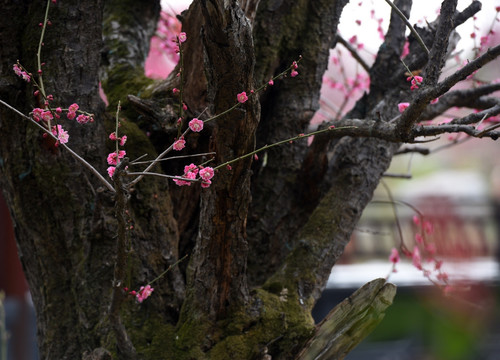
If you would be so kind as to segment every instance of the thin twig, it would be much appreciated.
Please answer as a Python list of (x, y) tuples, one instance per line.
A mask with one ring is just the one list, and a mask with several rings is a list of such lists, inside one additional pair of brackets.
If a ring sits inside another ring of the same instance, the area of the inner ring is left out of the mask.
[[(187, 155), (184, 155), (174, 156), (158, 160), (159, 161), (165, 161), (177, 159), (187, 158), (203, 156), (217, 154), (214, 152), (207, 152), (205, 153), (199, 153)], [(136, 161), (140, 158), (137, 159), (130, 163), (130, 165), (147, 164), (148, 164), (155, 160), (140, 161)], [(146, 155), (142, 156), (143, 157)]]
[(188, 257), (188, 254), (185, 255), (185, 256), (178, 260), (174, 263), (170, 265), (169, 266), (169, 267), (158, 276), (154, 279), (148, 283), (149, 286), (161, 278), (169, 271), (175, 266), (184, 260)]
[(266, 150), (270, 148), (295, 141), (300, 139), (304, 139), (314, 135), (337, 130), (352, 129), (356, 128), (356, 126), (346, 126), (342, 127), (330, 127), (305, 134), (300, 134), (294, 137), (290, 138), (268, 145), (266, 145), (260, 148), (241, 156), (234, 159), (218, 165), (213, 170), (218, 170), (219, 168), (224, 167), (233, 163), (244, 159), (252, 156), (262, 151)]
[(200, 180), (198, 179), (191, 179), (179, 176), (168, 175), (159, 173), (149, 172), (144, 171), (142, 172), (128, 172), (123, 175), (128, 176), (140, 176), (141, 178), (144, 176), (148, 176), (146, 175), (153, 176), (164, 177), (164, 178), (181, 180), (191, 182), (197, 182)]
[(382, 179), (380, 183), (381, 183), (385, 189), (389, 198), (393, 211), (395, 219), (395, 221), (400, 239), (400, 247), (403, 248), (404, 244), (404, 240), (400, 222), (399, 223), (399, 218), (397, 212), (394, 199), (393, 198), (392, 193), (387, 185)]
[(411, 32), (416, 38), (419, 43), (427, 54), (429, 56), (430, 52), (423, 40), (414, 28), (406, 17), (396, 5), (389, 0), (385, 0), (392, 8), (405, 23), (408, 28), (409, 28)]
[(399, 174), (389, 173), (385, 173), (381, 176), (389, 178), (397, 178), (408, 179), (412, 179), (412, 175), (410, 174)]

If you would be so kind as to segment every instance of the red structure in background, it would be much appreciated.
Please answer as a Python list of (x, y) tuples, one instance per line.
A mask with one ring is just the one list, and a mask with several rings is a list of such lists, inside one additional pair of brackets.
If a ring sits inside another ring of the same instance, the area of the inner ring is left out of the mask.
[(0, 192), (0, 290), (5, 292), (6, 296), (5, 302), (7, 322), (7, 329), (9, 333), (9, 359), (22, 360), (30, 360), (35, 358), (33, 351), (33, 329), (30, 329), (33, 309), (29, 301), (29, 290), (18, 255), (16, 246), (12, 221), (5, 201)]

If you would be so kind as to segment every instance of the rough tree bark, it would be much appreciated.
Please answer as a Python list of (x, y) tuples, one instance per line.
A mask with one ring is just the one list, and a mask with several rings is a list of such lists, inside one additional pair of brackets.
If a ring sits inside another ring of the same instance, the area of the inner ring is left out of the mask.
[[(399, 58), (405, 41), (405, 23), (393, 12), (387, 36), (370, 71), (371, 89), (336, 126), (356, 126), (316, 136), (310, 147), (302, 140), (266, 151), (267, 164), (248, 158), (218, 172), (210, 188), (201, 190), (198, 186), (179, 188), (158, 177), (147, 177), (126, 192), (128, 219), (115, 218), (115, 195), (75, 159), (42, 136), (39, 130), (9, 109), (0, 105), (0, 185), (14, 221), (19, 254), (29, 283), (37, 315), (39, 345), (43, 359), (237, 359), (341, 358), (381, 320), (394, 295), (394, 287), (380, 279), (369, 284), (333, 311), (328, 320), (316, 328), (310, 313), (372, 194), (401, 143), (413, 141), (416, 136), (463, 130), (473, 136), (499, 137), (497, 131), (482, 133), (471, 126), (484, 116), (500, 113), (499, 99), (487, 96), (499, 88), (490, 84), (472, 90), (448, 92), (435, 106), (428, 106), (429, 100), (444, 94), (456, 83), (500, 54), (498, 46), (441, 82), (439, 78), (452, 30), (481, 9), (477, 1), (458, 14), (455, 1), (444, 0), (438, 23), (417, 30), (431, 51), (428, 56), (410, 35), (409, 67), (422, 68), (425, 81), (420, 92), (410, 93)], [(177, 99), (171, 90), (179, 85), (178, 71), (183, 71), (187, 117), (215, 115), (234, 105), (237, 93), (257, 88), (302, 56), (298, 77), (277, 79), (274, 86), (206, 126), (201, 134), (188, 134), (186, 154), (215, 151), (211, 164), (218, 165), (262, 146), (305, 132), (317, 108), (322, 77), (328, 63), (329, 48), (336, 46), (336, 31), (342, 10), (349, 0), (196, 0), (180, 17), (188, 37), (184, 50), (184, 69), (177, 67), (166, 81), (156, 82), (144, 77), (143, 64), (160, 10), (159, 1), (68, 0), (52, 5), (42, 53), (45, 86), (63, 108), (74, 102), (95, 114), (95, 121), (85, 126), (67, 122), (71, 147), (104, 174), (106, 155), (113, 145), (105, 141), (113, 128), (116, 105), (122, 101), (122, 131), (128, 135), (127, 155), (131, 160), (146, 153), (151, 160), (177, 137), (176, 120)], [(10, 71), (17, 60), (35, 73), (37, 69), (35, 56), (46, 5), (39, 2), (2, 0), (3, 21), (0, 25), (0, 99), (26, 114), (41, 104), (30, 85), (22, 82)], [(120, 311), (110, 313), (112, 287), (123, 286), (133, 289), (152, 280), (187, 253), (190, 260), (175, 267), (154, 285), (154, 295), (139, 306), (122, 294)], [(457, 104), (484, 110), (476, 116), (456, 120), (448, 127), (416, 126), (416, 122), (436, 116)], [(117, 257), (116, 238), (119, 220), (134, 226), (123, 235), (128, 241), (125, 284), (117, 284), (114, 269)], [(157, 165), (154, 171), (179, 175), (186, 163), (181, 158)], [(111, 102), (107, 110), (97, 94), (100, 80)], [(411, 97), (411, 107), (400, 117), (396, 104)], [(395, 0), (395, 4), (408, 16), (412, 0)], [(357, 335), (351, 338), (333, 336), (347, 331)]]

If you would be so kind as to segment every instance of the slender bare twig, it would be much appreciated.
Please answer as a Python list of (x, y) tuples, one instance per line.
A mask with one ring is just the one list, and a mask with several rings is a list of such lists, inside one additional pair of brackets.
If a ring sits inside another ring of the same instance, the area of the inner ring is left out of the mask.
[(500, 113), (500, 104), (498, 104), (490, 108), (476, 113), (472, 113), (464, 117), (452, 120), (449, 124), (468, 125), (476, 123), (482, 121), (487, 118), (494, 116)]
[[(214, 152), (208, 152), (204, 153), (200, 153), (185, 155), (174, 156), (158, 160), (159, 161), (167, 161), (177, 159), (187, 158), (203, 156), (217, 154)], [(139, 159), (137, 159), (130, 163), (130, 165), (147, 164), (151, 163), (151, 162), (155, 160), (140, 161), (136, 161)], [(143, 155), (141, 158), (145, 156), (147, 155)]]
[(397, 212), (394, 199), (391, 191), (387, 184), (382, 180), (381, 179), (381, 183), (385, 189), (389, 198), (393, 211), (395, 219), (395, 223), (398, 230), (398, 232), (400, 239), (400, 247), (403, 248), (404, 244), (404, 239), (402, 230), (401, 226)]
[(159, 173), (149, 172), (141, 171), (143, 172), (128, 172), (123, 175), (126, 176), (142, 176), (140, 177), (149, 176), (155, 176), (162, 177), (170, 179), (174, 179), (186, 181), (191, 182), (197, 182), (200, 180), (198, 179), (189, 179), (184, 177), (178, 176), (168, 175)]
[(446, 133), (457, 133), (462, 132), (470, 136), (478, 138), (483, 137), (489, 137), (496, 141), (500, 136), (500, 131), (492, 131), (498, 127), (496, 124), (493, 129), (491, 128), (486, 130), (479, 130), (475, 127), (471, 125), (455, 125), (446, 124), (442, 125), (418, 126), (412, 130), (411, 137), (415, 138), (421, 136), (433, 136), (440, 135)]
[(411, 32), (416, 38), (419, 43), (427, 54), (429, 56), (430, 52), (423, 40), (414, 28), (406, 17), (396, 5), (389, 0), (385, 0), (392, 8), (405, 23), (408, 28), (409, 28)]
[(385, 173), (381, 176), (389, 178), (391, 178), (412, 179), (412, 175), (410, 174), (399, 174), (389, 173)]

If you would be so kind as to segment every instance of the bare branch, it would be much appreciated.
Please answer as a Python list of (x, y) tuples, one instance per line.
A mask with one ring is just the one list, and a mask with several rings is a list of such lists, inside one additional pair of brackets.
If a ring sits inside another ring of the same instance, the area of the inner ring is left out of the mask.
[(298, 359), (303, 360), (316, 359), (320, 360), (333, 359), (341, 359), (369, 334), (383, 318), (385, 310), (391, 305), (396, 293), (396, 286), (390, 283), (387, 283), (385, 279), (376, 279), (366, 284), (355, 292), (348, 298), (334, 308), (327, 316), (324, 321), (319, 324), (316, 333), (299, 355)]
[(424, 70), (425, 74), (426, 74), (425, 83), (433, 85), (437, 83), (439, 76), (444, 65), (448, 48), (449, 39), (453, 26), (453, 17), (455, 13), (457, 5), (457, 0), (446, 0), (442, 2), (438, 26), (434, 39), (434, 41), (429, 56), (429, 61)]
[(483, 120), (489, 117), (494, 116), (500, 113), (500, 99), (499, 99), (496, 105), (486, 110), (475, 113), (472, 113), (464, 117), (451, 121), (450, 124), (454, 124), (465, 125), (473, 124)]
[(448, 91), (454, 85), (500, 55), (500, 45), (491, 48), (484, 54), (469, 63), (439, 83), (435, 86), (424, 88), (421, 90), (415, 99), (405, 111), (402, 115), (396, 127), (396, 132), (401, 139), (409, 139), (409, 134), (414, 123), (420, 116), (428, 105), (431, 100), (440, 96)]
[(453, 27), (455, 28), (462, 24), (481, 10), (482, 6), (481, 2), (479, 1), (472, 1), (470, 5), (461, 12), (455, 15), (454, 18), (453, 23)]
[(385, 173), (381, 176), (389, 178), (410, 179), (412, 179), (412, 175), (410, 174), (401, 174), (389, 173)]
[(421, 116), (419, 121), (426, 120), (430, 120), (442, 114), (450, 108), (455, 106), (479, 109), (484, 109), (492, 107), (498, 102), (498, 98), (494, 97), (485, 97), (484, 95), (500, 90), (500, 83), (497, 83), (484, 85), (474, 88), (450, 91), (439, 98), (439, 102), (433, 105), (428, 106)]
[(351, 46), (349, 42), (344, 39), (338, 32), (337, 35), (337, 41), (343, 45), (351, 54), (358, 63), (362, 66), (364, 70), (368, 73), (370, 72), (370, 66), (364, 61), (356, 50), (356, 49)]
[(500, 45), (490, 48), (482, 55), (475, 59), (471, 61), (453, 74), (444, 79), (442, 82), (438, 83), (435, 89), (433, 89), (432, 94), (429, 98), (435, 98), (447, 92), (453, 86), (460, 81), (465, 79), (474, 72), (496, 58), (500, 55)]
[(412, 137), (427, 136), (433, 136), (440, 135), (446, 133), (457, 133), (462, 132), (470, 136), (478, 138), (489, 137), (494, 140), (498, 139), (500, 132), (496, 131), (491, 131), (498, 127), (498, 124), (495, 125), (488, 129), (483, 130), (479, 130), (475, 127), (471, 125), (461, 125), (445, 124), (443, 125), (417, 126), (412, 132)]
[(431, 153), (430, 149), (416, 146), (414, 147), (404, 147), (398, 150), (395, 154), (396, 155), (398, 155), (410, 153), (418, 153), (423, 155), (427, 155)]

